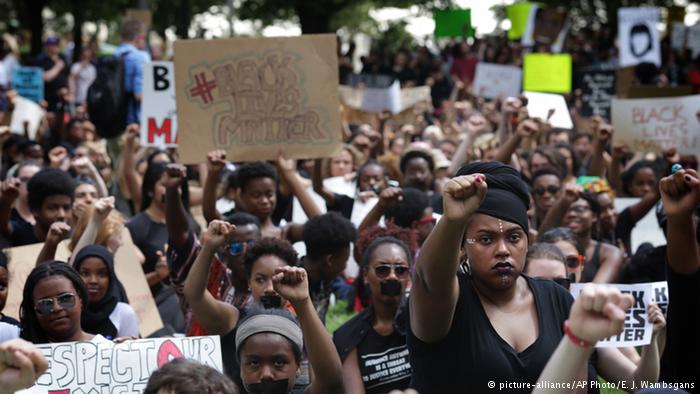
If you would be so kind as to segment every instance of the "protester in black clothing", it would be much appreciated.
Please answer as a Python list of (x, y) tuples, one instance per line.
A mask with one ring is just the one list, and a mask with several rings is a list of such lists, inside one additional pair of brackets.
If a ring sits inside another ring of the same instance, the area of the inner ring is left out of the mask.
[[(361, 312), (343, 325), (334, 334), (334, 342), (343, 363), (343, 374), (346, 387), (349, 392), (385, 393), (395, 389), (401, 390), (407, 388), (410, 381), (411, 372), (406, 341), (406, 317), (398, 316), (406, 288), (409, 283), (409, 268), (412, 262), (411, 254), (407, 246), (397, 238), (389, 237), (381, 237), (376, 239), (367, 247), (361, 262), (362, 278), (371, 293), (371, 304)], [(383, 364), (377, 361), (385, 357), (392, 362)], [(390, 370), (394, 373), (384, 373)]]
[(5, 315), (2, 312), (5, 306), (8, 294), (9, 275), (8, 264), (8, 260), (7, 256), (4, 252), (0, 251), (0, 322), (2, 322), (18, 326), (21, 324), (15, 319)]
[(48, 37), (45, 41), (45, 52), (40, 55), (37, 59), (37, 66), (44, 70), (43, 76), (44, 82), (44, 97), (48, 104), (47, 110), (50, 112), (56, 111), (58, 103), (63, 99), (60, 94), (61, 89), (67, 89), (68, 85), (69, 69), (67, 61), (64, 56), (60, 52), (58, 37)]
[[(446, 184), (443, 192), (445, 213), (423, 245), (416, 266), (410, 300), (410, 329), (408, 340), (413, 372), (412, 386), (422, 393), (445, 393), (468, 384), (476, 391), (486, 391), (488, 381), (513, 381), (534, 383), (563, 335), (563, 325), (573, 300), (564, 288), (548, 280), (535, 280), (521, 275), (528, 246), (528, 223), (527, 212), (529, 201), (527, 187), (515, 169), (496, 162), (480, 162), (465, 166)], [(464, 246), (468, 262), (468, 274), (459, 268), (460, 245)]]
[(305, 268), (308, 274), (309, 284), (309, 291), (314, 305), (321, 321), (325, 323), (327, 313), (330, 303), (330, 297), (333, 291), (332, 286), (335, 279), (345, 271), (350, 254), (350, 245), (357, 240), (357, 232), (353, 224), (347, 219), (335, 212), (330, 212), (311, 219), (304, 225), (302, 236), (306, 249), (306, 254), (300, 265)]
[(58, 221), (66, 222), (71, 216), (75, 186), (74, 180), (67, 172), (54, 168), (47, 168), (40, 171), (30, 178), (27, 185), (29, 207), (36, 220), (36, 225), (32, 225), (25, 221), (9, 221), (13, 202), (19, 196), (20, 180), (11, 178), (2, 183), (2, 194), (0, 198), (0, 232), (10, 240), (12, 246), (19, 246), (43, 241), (52, 223)]

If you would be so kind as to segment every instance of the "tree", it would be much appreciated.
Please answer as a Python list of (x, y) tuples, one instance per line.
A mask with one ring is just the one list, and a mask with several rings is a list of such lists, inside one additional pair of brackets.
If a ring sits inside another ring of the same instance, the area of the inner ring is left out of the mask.
[(324, 33), (333, 32), (339, 28), (347, 25), (344, 20), (337, 20), (336, 16), (349, 9), (353, 9), (363, 13), (368, 19), (367, 10), (370, 8), (363, 5), (371, 4), (371, 8), (394, 7), (404, 8), (416, 5), (426, 8), (445, 7), (452, 5), (452, 0), (325, 0), (243, 0), (239, 11), (241, 19), (259, 19), (265, 24), (270, 24), (276, 20), (286, 20), (297, 18), (304, 34)]

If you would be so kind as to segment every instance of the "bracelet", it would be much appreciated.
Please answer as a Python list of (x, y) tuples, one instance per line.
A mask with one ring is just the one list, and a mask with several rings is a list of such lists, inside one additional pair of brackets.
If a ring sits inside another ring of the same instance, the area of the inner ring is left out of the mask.
[(569, 319), (564, 322), (563, 328), (564, 332), (569, 339), (575, 344), (580, 347), (587, 349), (588, 349), (594, 346), (590, 343), (578, 337), (571, 332), (569, 325)]

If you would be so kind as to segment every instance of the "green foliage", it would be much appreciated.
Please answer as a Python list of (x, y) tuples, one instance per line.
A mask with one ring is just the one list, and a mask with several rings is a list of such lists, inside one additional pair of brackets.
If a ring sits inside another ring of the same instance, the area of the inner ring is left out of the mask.
[(335, 303), (337, 304), (331, 306), (328, 311), (326, 317), (326, 328), (328, 332), (332, 334), (336, 330), (356, 314), (348, 311), (348, 303), (344, 300), (340, 300)]
[(409, 34), (406, 30), (406, 22), (401, 21), (390, 23), (388, 29), (378, 36), (372, 45), (378, 48), (385, 48), (394, 53), (400, 49), (406, 49), (415, 47), (415, 41), (412, 35)]

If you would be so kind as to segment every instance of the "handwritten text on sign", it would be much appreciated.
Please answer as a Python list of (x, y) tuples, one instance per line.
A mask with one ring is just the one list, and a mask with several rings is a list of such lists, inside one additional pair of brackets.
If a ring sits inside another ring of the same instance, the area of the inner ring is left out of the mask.
[[(647, 306), (652, 299), (652, 287), (651, 283), (629, 285), (613, 284), (608, 285), (618, 289), (623, 293), (631, 294), (634, 299), (633, 305), (627, 312), (623, 330), (617, 335), (601, 340), (597, 343), (596, 347), (616, 347), (639, 346), (648, 345), (651, 341), (652, 325), (648, 319)], [(570, 292), (576, 298), (586, 284), (575, 283), (571, 285)]]
[(695, 115), (700, 107), (700, 95), (670, 98), (648, 99), (613, 99), (612, 108), (612, 122), (616, 130), (614, 138), (627, 144), (632, 151), (658, 151), (674, 147), (682, 154), (696, 154), (700, 149), (700, 123)]
[(341, 146), (341, 140), (338, 92), (337, 47), (334, 35), (313, 35), (298, 37), (270, 38), (244, 38), (225, 40), (183, 40), (175, 43), (175, 69), (180, 148), (183, 162), (201, 162), (203, 153), (212, 149), (225, 149), (232, 159), (240, 161), (275, 159), (281, 147), (290, 158), (322, 157), (332, 153)]
[(143, 96), (141, 104), (141, 118), (140, 139), (141, 145), (162, 148), (177, 146), (177, 121), (175, 91), (175, 80), (172, 62), (155, 62), (144, 64)]
[(173, 359), (182, 357), (195, 360), (222, 371), (222, 360), (219, 336), (135, 340), (117, 344), (110, 341), (98, 342), (81, 342), (59, 343), (39, 345), (39, 349), (49, 362), (49, 370), (39, 377), (35, 386), (19, 393), (96, 393), (107, 392), (116, 393), (139, 392), (143, 391), (152, 373), (162, 365)]

